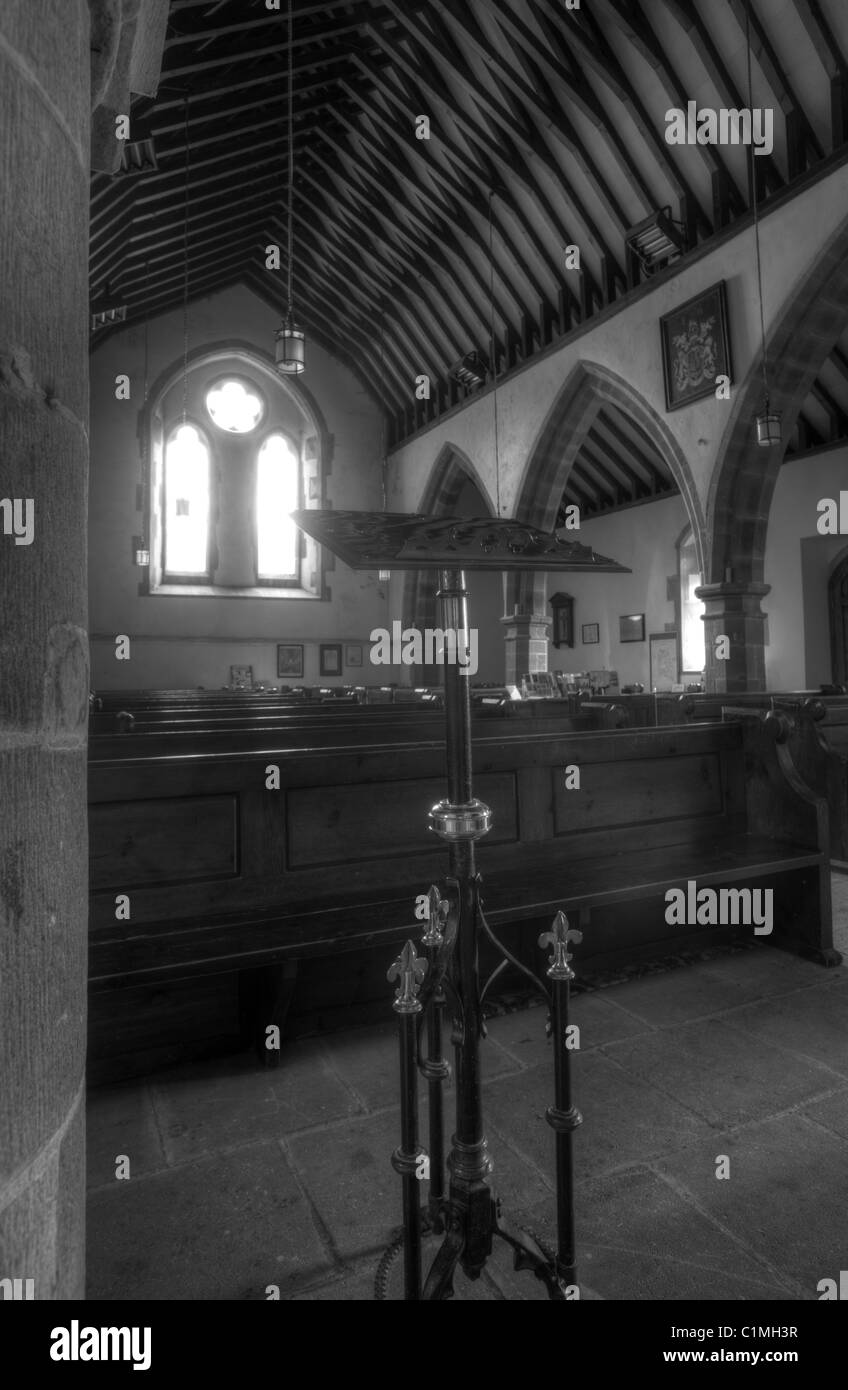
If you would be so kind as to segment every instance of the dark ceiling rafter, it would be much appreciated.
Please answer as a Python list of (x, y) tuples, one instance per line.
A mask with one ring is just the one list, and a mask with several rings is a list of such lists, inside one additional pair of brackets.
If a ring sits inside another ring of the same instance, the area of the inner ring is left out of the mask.
[[(392, 445), (467, 397), (451, 373), (457, 360), (476, 349), (499, 377), (553, 344), (634, 288), (640, 272), (625, 251), (626, 228), (670, 202), (696, 245), (749, 211), (750, 189), (738, 187), (720, 148), (668, 146), (658, 109), (687, 103), (678, 57), (686, 45), (688, 78), (734, 108), (744, 104), (738, 53), (747, 0), (709, 0), (733, 21), (708, 26), (702, 0), (597, 0), (574, 11), (550, 0), (293, 0), (295, 297), (299, 317), (320, 344), (347, 364), (386, 412)], [(265, 246), (285, 246), (288, 121), (286, 4), (277, 12), (244, 0), (171, 0), (160, 92), (133, 105), (130, 119), (153, 137), (158, 167), (145, 172), (92, 178), (91, 289), (127, 304), (127, 322), (182, 306), (187, 257), (189, 302), (240, 282), (282, 314), (285, 262), (277, 272), (265, 268)], [(763, 202), (848, 141), (848, 18), (821, 0), (790, 0), (831, 92), (831, 147), (810, 117), (806, 74), (780, 62), (787, 52), (762, 0), (750, 0), (757, 91), (786, 117), (787, 151), (756, 161)], [(606, 408), (596, 418), (572, 487), (594, 511), (666, 494), (670, 481), (648, 442), (626, 417)], [(811, 394), (796, 434), (802, 448), (844, 430), (848, 411), (848, 344), (841, 342)], [(659, 100), (646, 109), (645, 64), (654, 72)], [(416, 140), (414, 122), (422, 114), (431, 120), (430, 140)], [(581, 269), (567, 270), (564, 249), (580, 247)], [(430, 377), (430, 400), (416, 400), (415, 381)], [(113, 325), (93, 334), (95, 345), (117, 330)]]

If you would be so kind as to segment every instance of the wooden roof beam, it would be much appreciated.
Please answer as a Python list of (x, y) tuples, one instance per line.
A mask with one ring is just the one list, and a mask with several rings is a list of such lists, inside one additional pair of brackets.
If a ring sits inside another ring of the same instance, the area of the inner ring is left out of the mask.
[[(649, 148), (653, 149), (655, 157), (679, 199), (688, 199), (695, 213), (696, 228), (707, 237), (713, 235), (713, 224), (679, 168), (669, 146), (661, 136), (598, 26), (589, 27), (584, 11), (570, 10), (564, 15), (570, 22), (569, 34), (583, 55), (599, 76), (630, 111), (634, 125)], [(563, 18), (554, 0), (535, 0), (537, 6), (555, 20)]]
[[(466, 275), (476, 285), (484, 303), (488, 303), (488, 288), (474, 264), (468, 261), (466, 268)], [(353, 213), (364, 231), (368, 232), (368, 220), (360, 216), (359, 211), (352, 209)], [(374, 179), (375, 185), (382, 189), (382, 192), (386, 193), (386, 179)], [(402, 180), (414, 190), (416, 186), (408, 177)], [(496, 309), (501, 317), (507, 317), (499, 303)], [(349, 200), (345, 200), (345, 205), (350, 207)], [(390, 193), (392, 185), (387, 185)], [(436, 232), (441, 231), (437, 226)]]
[[(547, 131), (564, 145), (595, 189), (607, 213), (622, 231), (626, 230), (628, 221), (617, 198), (595, 165), (593, 169), (585, 148), (562, 107), (540, 100), (539, 95), (486, 39), (473, 17), (473, 12), (463, 0), (431, 0), (437, 11), (446, 16), (460, 32), (464, 42), (470, 43), (474, 50), (518, 99), (519, 109), (531, 113), (538, 137)], [(582, 205), (571, 190), (568, 197), (574, 204), (578, 216), (588, 228), (597, 246), (608, 254), (602, 235)]]
[[(529, 73), (545, 72), (549, 83), (560, 85), (586, 118), (591, 121), (610, 153), (622, 178), (646, 208), (656, 207), (656, 196), (634, 164), (631, 156), (607, 112), (580, 69), (574, 65), (570, 71), (564, 64), (572, 59), (563, 40), (562, 26), (555, 27), (535, 0), (529, 0), (529, 10), (545, 37), (548, 47), (537, 43), (528, 27), (512, 12), (506, 0), (493, 0), (499, 25), (513, 38), (520, 42), (530, 60)], [(563, 104), (553, 84), (551, 90), (558, 105)]]
[[(737, 88), (712, 37), (711, 29), (703, 20), (693, 0), (663, 0), (667, 11), (689, 36), (724, 105), (731, 109), (741, 109), (747, 106), (747, 93), (743, 95)], [(757, 157), (761, 166), (764, 185), (768, 191), (776, 191), (785, 186), (785, 182), (772, 155)]]
[[(464, 205), (482, 217), (488, 217), (488, 192), (502, 182), (490, 161), (484, 163), (481, 158), (479, 166), (454, 144), (446, 130), (440, 128), (437, 138), (451, 165), (449, 176), (452, 184), (457, 183), (457, 176), (453, 171), (453, 166), (458, 165), (462, 171), (458, 186), (465, 180)], [(382, 89), (411, 122), (424, 108), (425, 100), (411, 81), (408, 88), (410, 96), (403, 89), (388, 80), (388, 76), (383, 80)], [(514, 205), (508, 206), (528, 243), (556, 284), (560, 273), (534, 228)], [(495, 224), (498, 235), (506, 240), (507, 236), (503, 222), (496, 219)], [(442, 168), (434, 159), (433, 164), (434, 175), (444, 181)], [(533, 279), (533, 284), (540, 298), (544, 300), (547, 296)]]
[[(444, 41), (436, 38), (415, 19), (411, 19), (396, 0), (386, 0), (387, 6), (400, 20), (413, 39), (424, 46), (427, 52), (439, 63), (445, 64), (471, 93), (476, 103), (497, 126), (501, 134), (492, 131), (488, 139), (503, 141), (503, 135), (514, 138), (523, 151), (525, 159), (535, 160), (543, 165), (551, 176), (563, 188), (563, 197), (574, 206), (579, 217), (600, 254), (609, 254), (609, 249), (601, 232), (564, 173), (538, 138), (534, 141), (516, 130), (508, 110), (477, 81), (467, 64), (463, 65), (459, 58)], [(503, 63), (499, 63), (499, 73), (505, 82), (508, 71)], [(547, 119), (553, 121), (552, 113), (546, 113)], [(552, 133), (556, 133), (556, 127), (551, 123)]]
[[(272, 54), (287, 54), (289, 45), (284, 41), (258, 48), (239, 50), (228, 46), (228, 52), (214, 57), (187, 63), (179, 67), (162, 66), (161, 80), (164, 85), (176, 78), (189, 76), (224, 66), (247, 62), (253, 59), (266, 59)], [(319, 44), (318, 51), (320, 57), (313, 62), (305, 62), (305, 66), (317, 66), (327, 58), (322, 50), (322, 41), (326, 43), (326, 33), (323, 25), (312, 25), (306, 32), (296, 26), (293, 32), (292, 49), (304, 49), (317, 40)], [(345, 34), (358, 31), (362, 22), (362, 10), (360, 6), (360, 18), (335, 25), (332, 36), (333, 41)], [(278, 81), (281, 76), (282, 68), (278, 68)], [(193, 41), (202, 41), (202, 34)]]
[(642, 448), (633, 441), (607, 411), (602, 410), (596, 418), (593, 428), (602, 428), (621, 449), (637, 456), (649, 480), (658, 480), (667, 481), (666, 476), (661, 469), (656, 466), (646, 449), (650, 447), (650, 442), (646, 437)]
[[(824, 158), (824, 153), (810, 122), (783, 69), (772, 45), (752, 6), (746, 6), (745, 0), (729, 0), (730, 9), (744, 35), (750, 13), (751, 51), (771, 89), (774, 93), (789, 125), (795, 120), (800, 128), (803, 155), (810, 149), (815, 160)], [(790, 167), (790, 179), (794, 172)], [(790, 133), (788, 129), (787, 134), (788, 143)]]
[[(451, 176), (446, 180), (456, 202), (443, 202), (433, 204), (441, 218), (451, 217), (456, 228), (477, 247), (478, 251), (484, 259), (488, 261), (488, 247), (466, 213), (462, 218), (457, 218), (456, 206), (465, 202), (462, 195), (462, 185), (457, 185)], [(392, 172), (400, 172), (400, 179), (425, 194), (424, 187), (419, 181), (411, 182), (410, 175), (403, 174), (403, 156), (409, 157), (409, 153), (398, 145), (391, 145), (387, 150), (381, 150), (376, 141), (367, 138), (360, 128), (359, 137)], [(528, 267), (516, 252), (516, 260), (521, 272), (538, 297), (544, 297), (545, 293)], [(523, 314), (524, 304), (519, 294), (508, 284), (506, 289), (511, 293), (518, 312)], [(435, 182), (445, 182), (443, 171), (439, 171), (436, 160), (429, 171)], [(385, 179), (373, 178), (379, 187), (381, 182), (385, 184)]]

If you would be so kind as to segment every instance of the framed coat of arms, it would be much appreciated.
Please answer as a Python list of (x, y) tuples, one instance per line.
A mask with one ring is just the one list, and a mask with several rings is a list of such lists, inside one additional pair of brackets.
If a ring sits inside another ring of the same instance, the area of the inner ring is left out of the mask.
[(660, 319), (661, 341), (667, 412), (715, 393), (717, 377), (725, 375), (732, 380), (725, 287), (725, 281), (720, 281)]

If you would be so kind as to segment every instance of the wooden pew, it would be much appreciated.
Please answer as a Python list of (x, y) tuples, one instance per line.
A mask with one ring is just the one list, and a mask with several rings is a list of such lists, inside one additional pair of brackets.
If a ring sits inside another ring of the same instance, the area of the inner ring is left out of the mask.
[[(141, 756), (169, 753), (260, 749), (270, 747), (369, 741), (395, 734), (410, 739), (440, 737), (444, 717), (434, 705), (421, 706), (329, 707), (308, 705), (297, 709), (250, 710), (238, 709), (204, 716), (192, 710), (187, 714), (156, 711), (153, 719), (144, 710), (120, 733), (115, 732), (112, 713), (98, 714), (92, 718), (90, 744), (92, 757)], [(588, 726), (588, 718), (569, 719), (564, 702), (478, 702), (473, 704), (473, 722), (484, 727), (491, 733), (515, 731), (522, 723), (528, 727), (563, 732)]]
[(785, 707), (777, 713), (783, 720), (785, 733), (795, 763), (803, 779), (828, 802), (832, 866), (840, 872), (848, 872), (848, 702), (844, 697), (815, 697), (803, 700), (793, 708)]
[[(411, 742), (393, 738), (381, 744), (164, 757), (93, 759), (90, 773), (91, 909), (90, 974), (95, 1025), (99, 994), (130, 985), (162, 986), (170, 982), (259, 969), (258, 1037), (270, 1022), (284, 1027), (297, 961), (374, 948), (382, 970), (399, 944), (422, 930), (414, 917), (415, 897), (446, 876), (447, 853), (427, 828), (426, 810), (444, 795), (442, 739)], [(832, 947), (827, 807), (798, 776), (787, 745), (760, 718), (720, 725), (582, 734), (525, 733), (474, 737), (476, 791), (493, 809), (494, 830), (478, 846), (486, 912), (495, 931), (532, 923), (527, 940), (561, 906), (583, 927), (582, 970), (726, 939), (740, 928), (668, 925), (663, 895), (670, 887), (772, 887), (776, 920), (770, 941), (830, 965), (841, 959)], [(130, 898), (130, 920), (115, 920), (119, 894)], [(580, 768), (580, 790), (567, 790), (565, 768)], [(268, 766), (279, 767), (280, 791), (266, 788)]]

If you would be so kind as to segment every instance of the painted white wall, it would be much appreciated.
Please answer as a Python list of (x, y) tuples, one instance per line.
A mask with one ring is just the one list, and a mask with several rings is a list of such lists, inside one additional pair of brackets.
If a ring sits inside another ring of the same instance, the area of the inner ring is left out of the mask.
[[(688, 522), (682, 497), (675, 496), (589, 521), (582, 526), (578, 538), (601, 554), (631, 568), (633, 574), (548, 574), (548, 595), (563, 591), (575, 598), (575, 648), (549, 647), (549, 670), (579, 672), (601, 669), (618, 670), (620, 685), (639, 683), (650, 689), (649, 654), (649, 634), (662, 632), (675, 622), (674, 600), (667, 597), (667, 578), (677, 575), (677, 539)], [(619, 617), (645, 613), (645, 641), (639, 644), (619, 642)], [(599, 624), (599, 644), (583, 645), (581, 627), (593, 623)]]

